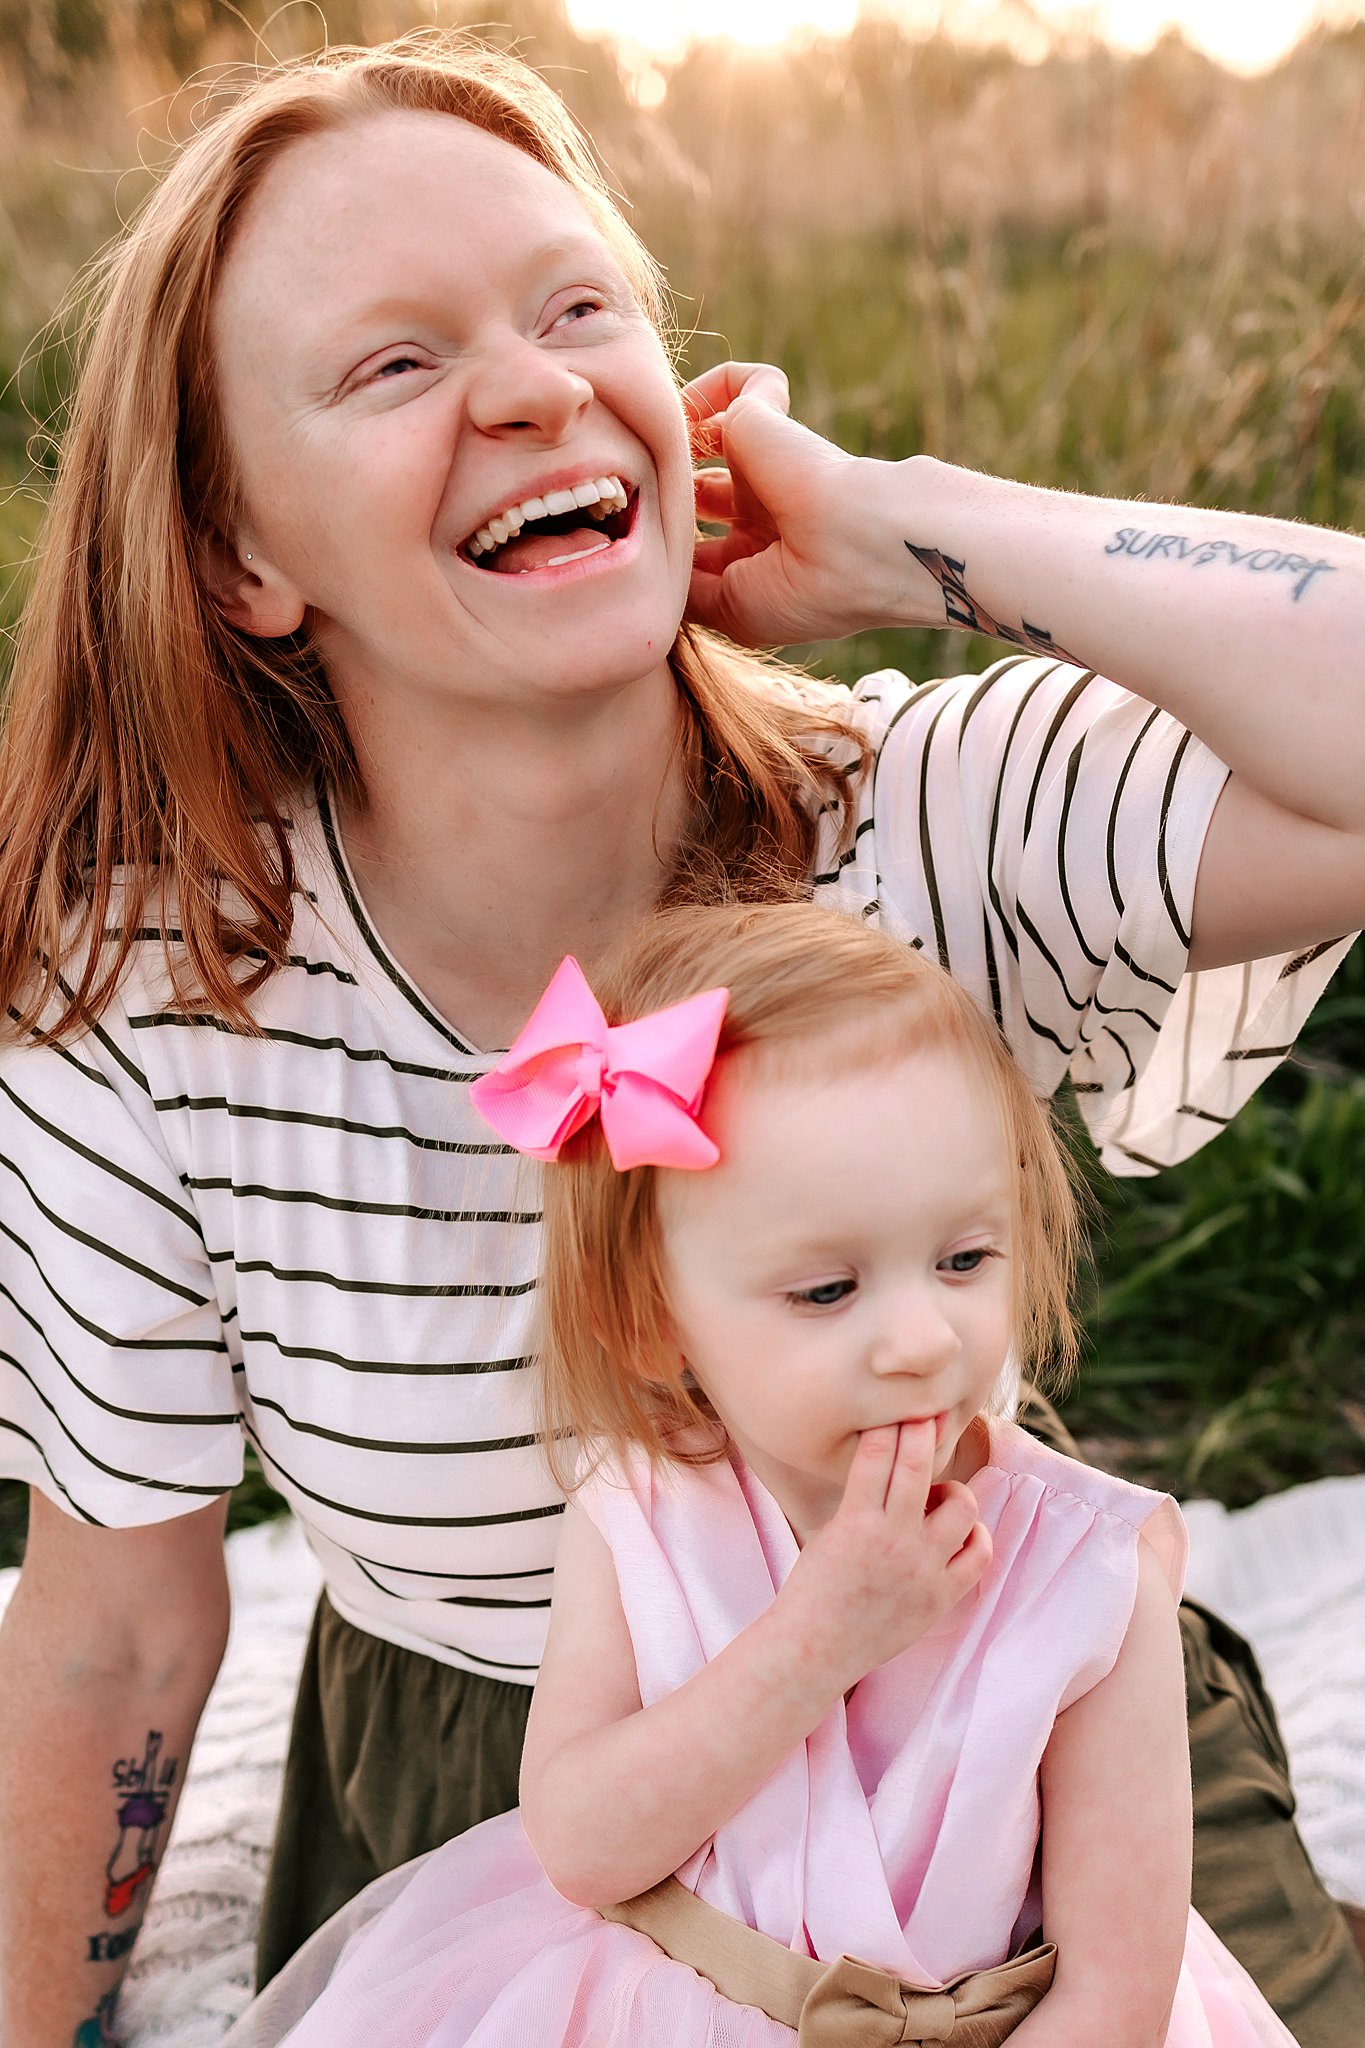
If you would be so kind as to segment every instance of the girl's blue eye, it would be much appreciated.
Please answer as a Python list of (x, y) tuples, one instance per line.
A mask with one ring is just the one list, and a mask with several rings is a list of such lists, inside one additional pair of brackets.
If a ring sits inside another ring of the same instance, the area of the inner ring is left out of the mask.
[(393, 359), (378, 366), (374, 374), (377, 379), (389, 379), (393, 373), (421, 367), (416, 358), (405, 357)]
[(989, 1247), (973, 1247), (956, 1252), (941, 1261), (939, 1269), (955, 1274), (968, 1275), (977, 1272), (986, 1260), (999, 1255)]
[(811, 1288), (795, 1291), (788, 1298), (795, 1304), (819, 1307), (834, 1306), (853, 1292), (857, 1283), (849, 1277), (818, 1284)]

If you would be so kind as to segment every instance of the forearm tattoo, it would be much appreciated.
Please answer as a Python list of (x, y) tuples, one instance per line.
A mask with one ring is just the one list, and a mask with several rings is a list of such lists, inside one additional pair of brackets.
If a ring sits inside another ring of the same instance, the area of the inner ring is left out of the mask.
[(1077, 666), (1083, 666), (1058, 643), (1047, 629), (1022, 618), (1018, 628), (999, 621), (969, 593), (965, 583), (965, 562), (952, 559), (938, 550), (919, 547), (907, 540), (904, 544), (915, 559), (938, 583), (943, 593), (947, 623), (952, 626), (983, 634)]
[(117, 2048), (117, 2038), (113, 2030), (113, 2017), (117, 1990), (107, 1993), (100, 1999), (93, 2014), (81, 2023), (74, 2034), (72, 2048)]
[(1184, 535), (1127, 527), (1118, 530), (1105, 548), (1106, 555), (1122, 555), (1139, 560), (1175, 560), (1197, 570), (1216, 564), (1243, 568), (1254, 574), (1287, 575), (1293, 578), (1293, 601), (1298, 602), (1318, 575), (1335, 572), (1337, 566), (1324, 558), (1312, 559), (1300, 554), (1267, 547), (1239, 547), (1224, 539), (1195, 540)]
[[(148, 1729), (142, 1756), (116, 1759), (112, 1768), (112, 1786), (116, 1799), (117, 1833), (104, 1872), (104, 1911), (108, 1921), (126, 1923), (103, 1928), (87, 1936), (86, 1961), (103, 1965), (120, 1961), (134, 1944), (164, 1841), (168, 1812), (179, 1771), (179, 1759), (162, 1755), (163, 1733)], [(106, 2031), (91, 2031), (109, 2026), (112, 2014), (112, 1992), (78, 2031), (74, 2048), (95, 2048), (114, 2037)]]

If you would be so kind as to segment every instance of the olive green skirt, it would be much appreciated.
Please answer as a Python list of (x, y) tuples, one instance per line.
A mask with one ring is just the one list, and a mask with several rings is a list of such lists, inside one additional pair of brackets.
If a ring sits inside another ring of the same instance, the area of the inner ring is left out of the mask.
[(258, 1940), (257, 1988), (263, 1987), (316, 1929), (374, 1878), (518, 1803), (519, 1768), (531, 1688), (472, 1674), (374, 1637), (342, 1619), (323, 1595), (314, 1617), (297, 1695), (274, 1846), (268, 1871)]

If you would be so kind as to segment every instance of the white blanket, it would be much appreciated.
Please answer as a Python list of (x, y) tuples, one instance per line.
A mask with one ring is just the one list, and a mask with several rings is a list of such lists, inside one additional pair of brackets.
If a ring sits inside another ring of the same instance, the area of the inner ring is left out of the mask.
[[(229, 1650), (200, 1727), (172, 1838), (130, 1967), (120, 2008), (121, 2031), (132, 2048), (214, 2048), (251, 1995), (254, 1938), (297, 1674), (318, 1585), (318, 1572), (296, 1524), (282, 1520), (237, 1534), (227, 1543), (234, 1616)], [(1206, 1501), (1187, 1506), (1192, 1538), (1190, 1591), (1250, 1636), (1261, 1659), (1290, 1751), (1302, 1834), (1332, 1894), (1365, 1908), (1365, 1477), (1316, 1481), (1232, 1515)], [(8, 1599), (16, 1573), (0, 1573), (0, 1610)]]

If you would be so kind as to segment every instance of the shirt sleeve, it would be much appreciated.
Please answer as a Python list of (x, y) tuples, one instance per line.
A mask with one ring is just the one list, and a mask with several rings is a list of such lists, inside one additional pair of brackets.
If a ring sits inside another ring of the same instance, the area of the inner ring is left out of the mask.
[(880, 910), (889, 927), (930, 948), (991, 1010), (1039, 1093), (1050, 1095), (1069, 1076), (1104, 1163), (1118, 1174), (1148, 1174), (1188, 1156), (1216, 1134), (1285, 1054), (1350, 943), (1349, 938), (1304, 953), (1199, 973), (1187, 973), (1192, 907), (1203, 842), (1229, 770), (1201, 741), (1167, 715), (1103, 678), (1051, 660), (1010, 656), (983, 674), (909, 688), (899, 677), (866, 679), (888, 710), (873, 793)]
[(125, 1527), (156, 1523), (201, 1507), (231, 1488), (242, 1475), (242, 1440), (234, 1381), (208, 1256), (189, 1198), (162, 1143), (151, 1095), (119, 1013), (112, 1011), (75, 1043), (52, 1047), (10, 1042), (0, 1047), (0, 1473), (32, 1484), (64, 1511), (91, 1524)]

